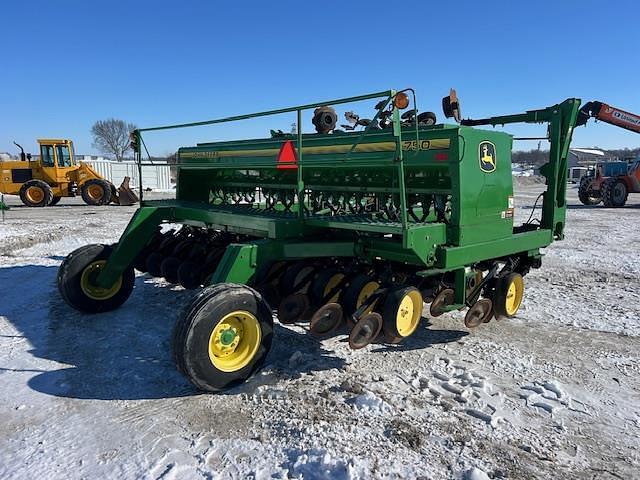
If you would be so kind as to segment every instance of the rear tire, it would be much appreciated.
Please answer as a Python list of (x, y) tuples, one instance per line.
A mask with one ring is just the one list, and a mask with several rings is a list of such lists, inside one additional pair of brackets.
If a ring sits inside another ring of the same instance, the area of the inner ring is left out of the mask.
[(53, 206), (57, 204), (58, 204), (61, 199), (61, 197), (58, 197), (54, 196), (48, 206)]
[(26, 182), (20, 187), (19, 195), (22, 201), (26, 206), (33, 207), (44, 207), (50, 205), (54, 197), (50, 186), (45, 181), (34, 179)]
[(84, 183), (81, 188), (81, 195), (84, 202), (89, 205), (96, 206), (108, 205), (111, 201), (112, 195), (111, 184), (105, 180), (99, 179), (91, 179)]
[(174, 355), (178, 369), (200, 390), (215, 392), (227, 389), (245, 381), (263, 365), (271, 346), (273, 334), (273, 319), (271, 309), (258, 292), (244, 285), (228, 284), (218, 284), (204, 289), (192, 302), (178, 321), (174, 330), (173, 345)]
[(602, 201), (602, 197), (601, 192), (597, 190), (593, 190), (594, 177), (583, 177), (580, 182), (578, 193), (579, 200), (585, 205), (589, 206), (598, 204)]
[(94, 313), (110, 311), (119, 307), (128, 299), (134, 287), (135, 275), (132, 267), (128, 267), (112, 287), (107, 289), (96, 286), (93, 282), (106, 263), (113, 250), (112, 246), (96, 244), (82, 247), (69, 254), (62, 263), (58, 271), (57, 280), (57, 285), (60, 292), (67, 304), (80, 311), (88, 313)]
[(626, 183), (622, 179), (616, 178), (609, 178), (602, 183), (602, 196), (603, 204), (607, 207), (621, 207), (625, 205), (628, 197), (628, 191)]

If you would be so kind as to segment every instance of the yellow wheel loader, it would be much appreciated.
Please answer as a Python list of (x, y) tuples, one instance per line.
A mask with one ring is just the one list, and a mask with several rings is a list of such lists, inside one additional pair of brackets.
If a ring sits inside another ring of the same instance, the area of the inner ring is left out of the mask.
[(111, 203), (123, 205), (131, 205), (138, 202), (138, 198), (129, 186), (129, 177), (126, 177), (118, 189), (88, 165), (75, 159), (72, 141), (63, 139), (38, 139), (40, 154), (39, 159), (33, 159), (31, 154), (26, 154), (20, 144), (14, 143), (20, 150), (21, 159), (17, 161), (0, 161), (0, 193), (18, 195), (24, 204), (31, 207), (43, 207), (57, 204), (62, 197), (71, 197), (80, 195), (87, 205), (107, 205)]

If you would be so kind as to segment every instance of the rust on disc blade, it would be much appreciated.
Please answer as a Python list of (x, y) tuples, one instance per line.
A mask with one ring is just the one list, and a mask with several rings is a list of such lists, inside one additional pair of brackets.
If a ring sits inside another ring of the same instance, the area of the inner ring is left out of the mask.
[(352, 349), (360, 349), (368, 345), (376, 339), (382, 329), (383, 321), (381, 315), (375, 312), (372, 312), (360, 318), (351, 331), (349, 337), (349, 344)]
[(468, 311), (465, 317), (464, 323), (467, 328), (474, 328), (484, 323), (488, 322), (492, 314), (493, 307), (491, 299), (484, 298), (477, 301)]
[(310, 321), (310, 331), (315, 335), (322, 336), (330, 334), (339, 327), (343, 320), (343, 311), (341, 305), (337, 303), (327, 303), (315, 312)]
[(445, 313), (444, 308), (448, 306), (453, 304), (455, 299), (455, 293), (453, 289), (447, 288), (438, 293), (433, 301), (430, 306), (430, 313), (432, 317), (437, 317)]

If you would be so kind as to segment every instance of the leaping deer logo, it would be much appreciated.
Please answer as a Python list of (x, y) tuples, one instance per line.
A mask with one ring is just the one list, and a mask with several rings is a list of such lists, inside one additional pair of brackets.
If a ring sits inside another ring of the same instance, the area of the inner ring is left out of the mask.
[(479, 154), (480, 166), (481, 170), (485, 172), (490, 173), (496, 170), (496, 159), (495, 146), (490, 142), (481, 142), (479, 148)]

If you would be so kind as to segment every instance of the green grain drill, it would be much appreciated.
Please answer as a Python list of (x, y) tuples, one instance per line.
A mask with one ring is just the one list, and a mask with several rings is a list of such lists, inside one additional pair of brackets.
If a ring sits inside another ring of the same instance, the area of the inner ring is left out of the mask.
[[(432, 317), (467, 307), (464, 324), (471, 329), (496, 317), (514, 317), (524, 295), (524, 275), (541, 264), (540, 249), (563, 237), (568, 150), (580, 103), (574, 98), (541, 110), (477, 120), (461, 120), (459, 104), (454, 91), (442, 100), (445, 116), (455, 118), (455, 124), (437, 124), (433, 112), (417, 113), (414, 90), (390, 91), (211, 121), (136, 130), (131, 139), (140, 163), (143, 132), (222, 123), (295, 111), (299, 132), (292, 134), (272, 131), (270, 138), (204, 143), (178, 149), (177, 199), (143, 202), (116, 245), (89, 245), (72, 252), (59, 267), (58, 287), (67, 304), (86, 313), (109, 311), (122, 305), (134, 289), (134, 268), (188, 288), (204, 287), (177, 322), (173, 346), (179, 369), (200, 389), (217, 392), (245, 380), (262, 365), (272, 344), (274, 312), (281, 323), (307, 323), (312, 334), (323, 336), (347, 332), (351, 348), (359, 349), (373, 341), (399, 343), (418, 330), (425, 302)], [(547, 178), (539, 218), (515, 225), (511, 163), (512, 135), (476, 126), (546, 122), (551, 156), (540, 172)], [(348, 125), (336, 129), (337, 115), (333, 106), (378, 99), (371, 121), (346, 111)], [(304, 111), (312, 111), (316, 133), (302, 133)]]

